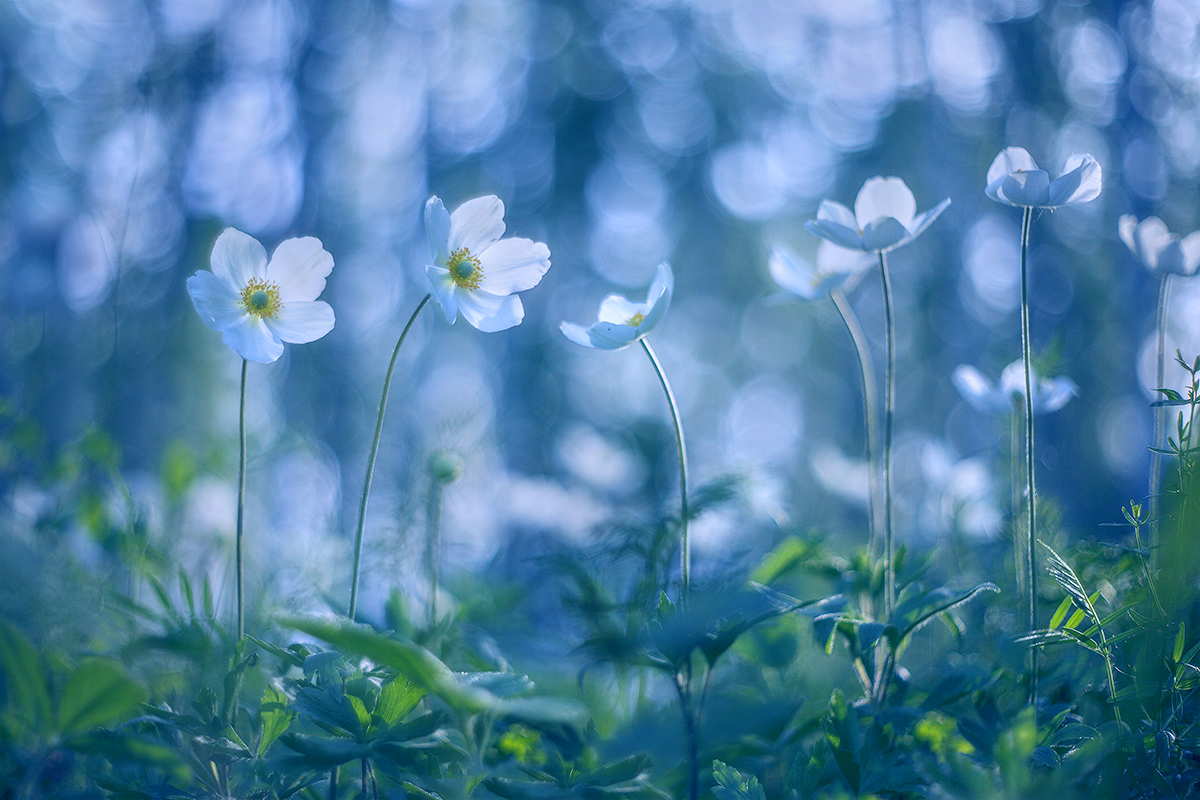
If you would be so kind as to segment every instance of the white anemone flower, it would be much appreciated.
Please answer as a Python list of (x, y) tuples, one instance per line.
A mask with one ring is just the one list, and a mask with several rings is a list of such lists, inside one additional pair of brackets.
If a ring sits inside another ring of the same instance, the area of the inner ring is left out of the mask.
[(780, 244), (773, 246), (771, 250), (768, 265), (771, 276), (781, 288), (793, 295), (807, 301), (819, 300), (827, 297), (833, 292), (849, 286), (872, 262), (862, 251), (845, 249), (827, 240), (822, 240), (818, 247), (815, 265), (794, 253), (790, 248)]
[(1153, 273), (1192, 276), (1200, 265), (1200, 230), (1183, 238), (1170, 232), (1162, 220), (1152, 215), (1139, 223), (1134, 215), (1123, 215), (1119, 220), (1119, 234), (1121, 239), (1135, 255), (1142, 265)]
[(1102, 186), (1100, 166), (1090, 154), (1075, 154), (1068, 158), (1061, 176), (1051, 181), (1047, 172), (1041, 169), (1025, 149), (1018, 147), (1007, 147), (998, 154), (987, 172), (985, 194), (994, 201), (1018, 207), (1054, 208), (1088, 202), (1099, 196)]
[(578, 324), (563, 321), (560, 326), (561, 331), (568, 339), (582, 346), (606, 350), (620, 350), (640, 340), (652, 331), (667, 312), (673, 293), (673, 274), (669, 265), (664, 262), (658, 266), (655, 277), (644, 303), (636, 303), (620, 295), (610, 295), (600, 305), (597, 322), (586, 328)]
[(264, 363), (275, 362), (284, 351), (283, 343), (306, 343), (322, 338), (335, 326), (335, 314), (327, 303), (317, 300), (334, 265), (333, 259), (318, 239), (310, 237), (289, 239), (279, 244), (269, 261), (265, 249), (255, 238), (233, 228), (227, 228), (216, 241), (211, 256), (212, 271), (199, 271), (187, 280), (187, 288), (197, 311), (207, 326), (223, 333), (223, 341), (244, 359)]
[(483, 332), (496, 332), (510, 328), (522, 322), (524, 314), (522, 302), (514, 293), (534, 288), (550, 266), (550, 252), (545, 244), (521, 238), (500, 239), (505, 231), (503, 202), (495, 196), (480, 197), (465, 202), (450, 214), (437, 196), (426, 201), (425, 222), (434, 261), (426, 270), (432, 293), (442, 307), (448, 322), (454, 323), (459, 311), (472, 326)]
[[(1025, 391), (1023, 361), (1017, 360), (1008, 365), (1001, 374), (1000, 380), (994, 384), (976, 368), (968, 365), (959, 365), (952, 374), (951, 379), (963, 398), (976, 410), (990, 414), (1012, 413), (1023, 400)], [(1031, 370), (1031, 384), (1033, 388), (1033, 409), (1035, 414), (1052, 413), (1062, 408), (1072, 398), (1078, 395), (1078, 386), (1070, 378), (1063, 376), (1051, 379), (1039, 378), (1035, 370)]]
[(845, 248), (867, 252), (885, 252), (908, 243), (922, 233), (951, 203), (949, 197), (922, 214), (917, 214), (915, 198), (901, 178), (876, 176), (866, 181), (856, 197), (853, 214), (846, 206), (824, 199), (818, 208), (817, 219), (805, 222), (805, 228), (811, 233)]

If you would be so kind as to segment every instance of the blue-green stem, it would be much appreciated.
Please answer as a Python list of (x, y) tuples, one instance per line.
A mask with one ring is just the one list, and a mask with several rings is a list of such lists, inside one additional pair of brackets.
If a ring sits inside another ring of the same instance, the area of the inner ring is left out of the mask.
[(241, 642), (245, 633), (244, 595), (243, 528), (244, 514), (246, 455), (246, 394), (248, 361), (243, 358), (240, 387), (239, 426), (239, 468), (235, 547), (236, 559), (237, 628), (237, 640)]
[(865, 334), (845, 295), (840, 291), (834, 290), (830, 297), (851, 338), (856, 354), (859, 367), (861, 386), (863, 396), (866, 458), (868, 466), (868, 493), (869, 551), (873, 554), (878, 550), (878, 515), (879, 469), (875, 447), (878, 428), (874, 366)]
[(681, 512), (680, 521), (681, 597), (685, 603), (690, 590), (690, 546), (688, 536), (687, 464), (685, 441), (678, 407), (671, 388), (661, 365), (649, 343), (643, 337), (640, 341), (656, 372), (668, 403), (674, 426), (679, 461), (680, 479), (680, 494)]
[(881, 249), (878, 254), (884, 304), (886, 337), (885, 400), (883, 453), (882, 466), (884, 509), (883, 515), (885, 554), (885, 617), (890, 620), (895, 604), (895, 577), (891, 485), (891, 457), (895, 395), (895, 338), (891, 290), (885, 255)]
[[(1024, 207), (1021, 238), (1021, 327), (1024, 376), (1025, 454), (1027, 501), (1027, 537), (1028, 629), (1031, 633), (1038, 628), (1037, 602), (1036, 535), (1036, 502), (1034, 464), (1034, 422), (1030, 330), (1028, 294), (1028, 266), (1027, 261), (1029, 238), (1033, 207)], [(1030, 648), (1029, 669), (1029, 701), (1032, 705), (1036, 701), (1039, 669), (1038, 649)]]
[(428, 582), (428, 629), (432, 631), (437, 622), (437, 597), (440, 580), (440, 531), (441, 513), (444, 482), (434, 476), (430, 490), (427, 508), (427, 533), (425, 557)]
[[(1151, 555), (1151, 563), (1157, 563), (1157, 548), (1159, 544), (1159, 497), (1161, 489), (1161, 469), (1163, 441), (1166, 407), (1157, 405), (1154, 410), (1154, 427), (1149, 486), (1149, 508)], [(1161, 279), (1156, 319), (1156, 382), (1154, 388), (1155, 400), (1159, 399), (1157, 390), (1165, 386), (1165, 337), (1170, 289), (1170, 274), (1164, 274)]]
[(360, 503), (355, 537), (351, 586), (348, 616), (352, 621), (356, 616), (361, 558), (365, 520), (372, 479), (380, 442), (386, 407), (393, 375), (401, 347), (405, 339), (420, 313), (430, 300), (432, 295), (427, 294), (421, 301), (405, 326), (395, 346), (385, 377), (372, 444), (370, 450)]

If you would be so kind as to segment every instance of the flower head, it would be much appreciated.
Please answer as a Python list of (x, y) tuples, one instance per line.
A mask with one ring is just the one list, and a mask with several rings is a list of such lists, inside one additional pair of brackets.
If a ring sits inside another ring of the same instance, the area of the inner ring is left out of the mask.
[(1068, 158), (1061, 176), (1051, 181), (1048, 173), (1040, 168), (1025, 149), (1018, 147), (1007, 147), (999, 153), (989, 168), (986, 179), (986, 195), (995, 201), (1018, 207), (1054, 208), (1088, 202), (1098, 197), (1101, 191), (1101, 167), (1090, 154), (1076, 154)]
[(449, 214), (439, 197), (433, 196), (426, 202), (425, 223), (434, 260), (426, 269), (432, 293), (444, 310), (448, 322), (453, 323), (459, 311), (471, 325), (484, 332), (495, 332), (518, 325), (524, 317), (522, 302), (514, 293), (535, 287), (550, 266), (550, 252), (545, 244), (521, 238), (500, 239), (505, 231), (503, 203), (495, 196), (480, 197), (468, 201)]
[(804, 300), (812, 301), (827, 297), (832, 292), (845, 286), (860, 275), (863, 269), (870, 265), (870, 260), (862, 251), (846, 249), (827, 240), (822, 240), (818, 247), (815, 265), (800, 257), (784, 245), (775, 245), (771, 251), (768, 264), (771, 275), (777, 284), (786, 291)]
[(1157, 217), (1151, 216), (1140, 222), (1132, 215), (1123, 215), (1119, 220), (1119, 235), (1122, 240), (1149, 271), (1157, 273), (1189, 276), (1195, 273), (1200, 262), (1200, 231), (1195, 232), (1182, 239), (1168, 230), (1165, 223)]
[(560, 326), (562, 333), (570, 340), (583, 346), (607, 350), (619, 350), (643, 338), (661, 321), (669, 306), (673, 291), (673, 275), (669, 265), (664, 262), (658, 266), (655, 277), (644, 303), (635, 303), (620, 295), (610, 295), (601, 303), (597, 322), (587, 328), (577, 324), (563, 321)]
[(334, 312), (328, 304), (317, 300), (334, 265), (333, 259), (318, 239), (310, 237), (288, 239), (278, 246), (268, 262), (266, 250), (256, 239), (233, 228), (227, 228), (216, 241), (211, 256), (212, 271), (199, 271), (187, 280), (187, 287), (197, 312), (208, 326), (223, 333), (223, 341), (244, 359), (266, 363), (274, 362), (283, 352), (283, 343), (307, 343), (323, 337), (335, 326)]
[[(952, 374), (951, 379), (963, 398), (976, 410), (992, 414), (1011, 413), (1024, 396), (1024, 375), (1023, 362), (1018, 359), (1004, 369), (998, 382), (994, 384), (975, 368), (968, 365), (959, 365)], [(1035, 370), (1031, 370), (1031, 384), (1033, 388), (1033, 409), (1035, 414), (1049, 413), (1059, 410), (1073, 397), (1078, 396), (1078, 387), (1070, 378), (1063, 376), (1051, 379), (1040, 379)]]
[(805, 227), (811, 233), (845, 248), (869, 252), (884, 252), (906, 244), (922, 233), (942, 212), (950, 203), (949, 198), (921, 214), (917, 214), (915, 198), (901, 178), (877, 176), (866, 181), (856, 197), (853, 214), (846, 206), (824, 199), (818, 208), (817, 219), (806, 222)]

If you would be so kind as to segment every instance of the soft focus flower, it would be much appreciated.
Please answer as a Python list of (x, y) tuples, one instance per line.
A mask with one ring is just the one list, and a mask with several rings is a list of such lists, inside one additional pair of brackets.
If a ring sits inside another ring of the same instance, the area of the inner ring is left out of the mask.
[(1119, 235), (1122, 240), (1149, 271), (1156, 273), (1189, 276), (1195, 273), (1200, 262), (1200, 231), (1194, 232), (1182, 240), (1179, 236), (1170, 232), (1162, 220), (1152, 215), (1139, 223), (1134, 215), (1123, 215), (1119, 220)]
[(661, 321), (669, 306), (673, 291), (673, 276), (670, 266), (664, 262), (658, 266), (655, 278), (644, 303), (635, 303), (621, 295), (610, 295), (601, 304), (598, 315), (598, 321), (588, 328), (569, 322), (561, 323), (560, 328), (565, 336), (572, 341), (583, 346), (607, 350), (619, 350), (643, 338)]
[(453, 323), (459, 310), (471, 325), (484, 332), (495, 332), (518, 325), (525, 315), (521, 301), (514, 293), (535, 287), (550, 266), (550, 252), (545, 244), (521, 238), (500, 239), (505, 231), (503, 202), (494, 196), (475, 198), (459, 206), (452, 214), (447, 212), (441, 200), (435, 196), (426, 201), (425, 223), (435, 263), (426, 267), (432, 293), (444, 310), (448, 322)]
[(1001, 151), (990, 166), (987, 175), (986, 195), (995, 201), (1018, 207), (1053, 208), (1093, 201), (1101, 193), (1101, 167), (1090, 154), (1078, 154), (1068, 157), (1061, 177), (1051, 181), (1047, 172), (1041, 169), (1025, 149), (1018, 147), (1008, 147)]
[(906, 244), (925, 230), (950, 203), (949, 197), (933, 208), (917, 215), (914, 195), (900, 178), (877, 176), (866, 181), (856, 197), (853, 214), (846, 206), (824, 199), (818, 208), (817, 219), (806, 222), (805, 227), (811, 233), (846, 248), (868, 252), (886, 251)]
[(255, 238), (233, 228), (227, 228), (215, 242), (211, 258), (212, 271), (199, 271), (187, 280), (187, 288), (197, 311), (208, 326), (223, 333), (224, 342), (246, 360), (267, 363), (275, 361), (283, 352), (283, 343), (306, 343), (323, 337), (335, 326), (334, 312), (328, 304), (317, 300), (334, 265), (332, 257), (315, 237), (294, 238), (281, 242), (268, 262), (266, 250)]
[[(1016, 360), (1003, 369), (999, 382), (994, 384), (975, 368), (968, 365), (959, 365), (952, 374), (952, 381), (964, 399), (977, 410), (994, 415), (1013, 411), (1024, 396), (1024, 373), (1022, 360)], [(1070, 378), (1063, 376), (1051, 379), (1040, 379), (1035, 370), (1031, 370), (1031, 384), (1033, 388), (1033, 409), (1035, 414), (1050, 413), (1062, 408), (1071, 398), (1078, 395), (1078, 387)]]
[(771, 276), (780, 287), (799, 298), (810, 301), (825, 298), (832, 292), (842, 288), (859, 275), (871, 262), (862, 251), (846, 249), (826, 240), (822, 240), (818, 247), (815, 266), (783, 245), (772, 246), (768, 264)]

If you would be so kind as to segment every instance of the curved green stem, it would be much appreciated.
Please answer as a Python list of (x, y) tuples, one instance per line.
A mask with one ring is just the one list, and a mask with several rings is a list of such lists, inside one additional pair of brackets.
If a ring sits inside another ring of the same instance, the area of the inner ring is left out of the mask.
[(246, 394), (248, 361), (243, 358), (240, 387), (239, 424), (239, 466), (235, 548), (236, 556), (237, 631), (237, 638), (240, 643), (245, 634), (244, 589), (243, 533), (246, 460)]
[(355, 537), (351, 586), (348, 616), (352, 621), (356, 615), (362, 546), (366, 513), (373, 475), (380, 442), (386, 407), (393, 375), (401, 347), (419, 314), (432, 298), (428, 293), (421, 301), (405, 326), (395, 346), (385, 377), (372, 444), (370, 450), (360, 504)]
[(668, 403), (674, 426), (679, 461), (681, 516), (680, 524), (682, 597), (685, 602), (690, 590), (690, 546), (688, 536), (687, 463), (685, 440), (679, 410), (671, 388), (661, 365), (649, 343), (643, 337), (640, 341), (656, 372)]
[[(1159, 543), (1159, 497), (1161, 489), (1161, 468), (1162, 456), (1160, 449), (1164, 447), (1163, 438), (1165, 423), (1165, 406), (1157, 406), (1154, 410), (1154, 426), (1149, 487), (1149, 509), (1151, 553), (1151, 563), (1157, 563), (1156, 548)], [(1170, 288), (1170, 274), (1164, 274), (1161, 278), (1156, 321), (1156, 382), (1153, 393), (1156, 400), (1159, 399), (1157, 390), (1165, 386), (1165, 337)]]
[(895, 603), (895, 577), (891, 487), (891, 457), (895, 395), (895, 338), (891, 290), (884, 252), (879, 250), (878, 254), (885, 312), (886, 346), (884, 435), (882, 469), (884, 505), (883, 519), (884, 523), (885, 563), (885, 616), (890, 619)]
[[(1022, 353), (1024, 372), (1025, 449), (1027, 503), (1027, 538), (1028, 628), (1031, 633), (1038, 629), (1037, 601), (1036, 536), (1036, 502), (1034, 464), (1034, 418), (1032, 393), (1030, 323), (1029, 317), (1027, 256), (1032, 215), (1032, 207), (1025, 207), (1023, 217), (1021, 239), (1021, 319)], [(1029, 663), (1029, 701), (1032, 705), (1036, 701), (1039, 667), (1038, 650), (1031, 647)]]
[(874, 379), (874, 368), (865, 334), (844, 293), (835, 290), (830, 297), (851, 338), (858, 361), (864, 408), (865, 445), (868, 468), (868, 484), (869, 550), (873, 555), (878, 549), (878, 511), (877, 507), (879, 488), (878, 464), (875, 449), (875, 442), (878, 432), (877, 408), (875, 402), (876, 389)]

